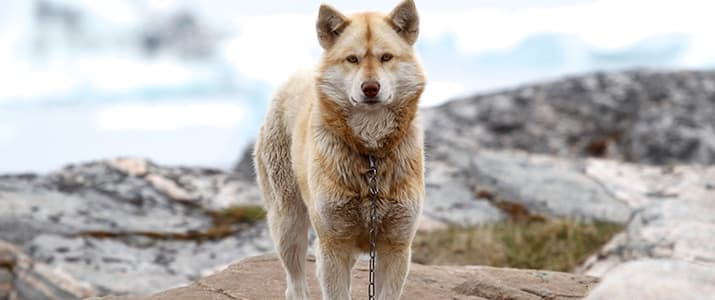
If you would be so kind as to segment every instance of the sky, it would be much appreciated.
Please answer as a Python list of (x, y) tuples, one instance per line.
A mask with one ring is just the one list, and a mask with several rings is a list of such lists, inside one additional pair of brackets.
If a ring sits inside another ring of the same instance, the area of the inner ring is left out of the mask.
[[(700, 0), (666, 1), (662, 0), (575, 0), (528, 1), (524, 0), (454, 1), (416, 1), (421, 13), (421, 44), (437, 43), (447, 35), (454, 39), (454, 53), (467, 57), (493, 52), (504, 52), (517, 46), (526, 39), (537, 34), (560, 35), (565, 41), (567, 37), (582, 43), (579, 47), (608, 54), (626, 48), (639, 46), (638, 43), (666, 36), (686, 39), (687, 47), (672, 65), (680, 67), (698, 67), (715, 61), (715, 29), (712, 25), (711, 11), (715, 11), (715, 2)], [(210, 0), (203, 1), (198, 10), (217, 19), (240, 33), (238, 37), (228, 42), (225, 55), (248, 76), (277, 85), (295, 69), (314, 62), (320, 51), (316, 42), (312, 24), (321, 1), (232, 1)], [(511, 86), (525, 80), (534, 80), (539, 74), (523, 79), (516, 75), (514, 80), (479, 80), (435, 77), (430, 81), (424, 105), (435, 105), (455, 96)], [(395, 5), (392, 1), (330, 1), (331, 5), (345, 12), (364, 10), (388, 11)], [(158, 0), (168, 8), (174, 7), (171, 0)], [(255, 57), (270, 57), (275, 63), (269, 64)], [(574, 49), (574, 60), (578, 59), (579, 49)], [(582, 69), (593, 69), (599, 66), (583, 66)], [(285, 51), (286, 45), (290, 45), (290, 54)], [(573, 61), (568, 63), (575, 65), (583, 62)], [(559, 74), (544, 74), (548, 77)]]
[[(161, 163), (199, 165), (227, 168), (236, 160), (242, 148), (254, 137), (272, 93), (278, 85), (297, 69), (313, 66), (322, 54), (313, 29), (318, 8), (323, 1), (155, 0), (43, 0), (65, 7), (77, 8), (84, 14), (80, 38), (65, 35), (56, 25), (42, 31), (34, 20), (34, 0), (4, 0), (0, 17), (0, 172), (48, 172), (68, 163), (119, 156), (147, 157)], [(416, 46), (428, 75), (428, 86), (421, 102), (424, 107), (438, 105), (448, 100), (587, 72), (639, 68), (676, 69), (715, 68), (715, 27), (712, 22), (715, 0), (460, 0), (424, 1), (416, 0), (421, 17), (420, 38)], [(178, 11), (191, 11), (216, 39), (216, 54), (208, 61), (196, 61), (170, 55), (146, 58), (129, 46), (136, 42), (136, 34)], [(327, 2), (346, 13), (364, 10), (390, 11), (397, 2), (371, 0), (357, 1), (335, 0)], [(37, 43), (49, 45), (43, 55), (36, 55)]]

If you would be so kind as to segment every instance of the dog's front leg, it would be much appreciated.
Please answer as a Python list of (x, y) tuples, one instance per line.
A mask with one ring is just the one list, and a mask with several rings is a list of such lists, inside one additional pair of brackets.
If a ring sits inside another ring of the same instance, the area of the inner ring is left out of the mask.
[(350, 300), (350, 283), (351, 269), (356, 260), (352, 250), (347, 247), (318, 240), (316, 242), (316, 255), (317, 273), (322, 293), (323, 300)]
[(376, 299), (381, 300), (396, 300), (400, 297), (408, 273), (411, 256), (411, 251), (409, 245), (405, 247), (401, 246), (388, 246), (378, 247), (376, 266)]

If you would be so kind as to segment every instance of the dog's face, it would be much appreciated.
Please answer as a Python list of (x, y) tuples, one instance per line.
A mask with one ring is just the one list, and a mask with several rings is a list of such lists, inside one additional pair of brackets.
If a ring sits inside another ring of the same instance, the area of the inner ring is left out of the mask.
[(325, 50), (319, 77), (319, 90), (333, 101), (346, 105), (368, 108), (374, 108), (399, 102), (405, 99), (412, 98), (422, 92), (425, 80), (422, 70), (413, 52), (412, 46), (417, 40), (419, 25), (419, 19), (414, 2), (410, 0), (401, 2), (389, 15), (374, 13), (361, 13), (346, 17), (328, 5), (321, 6), (316, 26), (320, 44)]

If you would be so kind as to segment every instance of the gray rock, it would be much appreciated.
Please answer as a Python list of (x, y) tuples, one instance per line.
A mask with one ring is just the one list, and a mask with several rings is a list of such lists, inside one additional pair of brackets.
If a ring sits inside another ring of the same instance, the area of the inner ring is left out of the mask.
[[(235, 174), (204, 168), (170, 167), (159, 166), (145, 160), (124, 158), (69, 166), (45, 176), (27, 175), (0, 177), (0, 237), (16, 245), (18, 250), (24, 252), (30, 264), (47, 266), (64, 272), (67, 278), (86, 283), (97, 294), (136, 294), (149, 293), (186, 283), (219, 270), (236, 260), (270, 251), (272, 246), (265, 224), (237, 224), (222, 228), (215, 227), (213, 212), (235, 205), (261, 204), (254, 182), (245, 181)], [(24, 293), (23, 299), (45, 299), (31, 293), (42, 292), (40, 286), (14, 280), (9, 288), (12, 293)], [(226, 236), (210, 237), (211, 231), (222, 230)], [(62, 290), (46, 290), (47, 295), (62, 295)], [(5, 287), (0, 280), (0, 291)]]
[(586, 173), (590, 160), (567, 160), (515, 151), (501, 151), (477, 150), (467, 154), (455, 147), (443, 157), (429, 157), (426, 177), (427, 195), (425, 203), (424, 214), (434, 219), (451, 224), (470, 225), (490, 223), (502, 220), (508, 216), (494, 205), (504, 204), (521, 206), (529, 213), (545, 216), (617, 222), (626, 222), (633, 208), (627, 202), (614, 196), (603, 184)]
[[(682, 166), (667, 168), (640, 167), (626, 165), (614, 168), (615, 163), (594, 162), (589, 172), (593, 177), (598, 177), (610, 187), (614, 194), (633, 203), (634, 211), (627, 224), (624, 232), (617, 236), (598, 253), (588, 259), (579, 272), (595, 276), (603, 276), (611, 269), (625, 262), (649, 258), (672, 259), (710, 265), (715, 268), (715, 187), (715, 167)], [(608, 176), (617, 172), (622, 176)], [(621, 184), (615, 184), (620, 180)]]
[[(121, 196), (127, 194), (126, 190), (118, 192), (120, 196), (102, 191), (93, 191), (88, 188), (81, 192), (62, 192), (50, 190), (37, 190), (34, 186), (26, 189), (9, 192), (0, 192), (0, 225), (0, 235), (7, 240), (17, 243), (23, 243), (40, 234), (76, 235), (82, 232), (95, 231), (120, 233), (136, 231), (177, 233), (200, 229), (210, 226), (211, 220), (207, 215), (180, 203), (166, 198), (149, 189), (141, 192), (145, 198), (138, 194), (135, 202), (128, 201)], [(131, 186), (133, 183), (125, 183), (118, 186)]]
[(564, 157), (577, 157), (594, 156), (650, 164), (693, 163), (715, 164), (715, 123), (712, 118), (715, 114), (715, 72), (678, 72), (630, 71), (626, 72), (598, 73), (580, 76), (452, 101), (438, 107), (423, 110), (428, 145), (453, 145), (473, 151), (479, 148), (504, 149), (515, 149)]
[(639, 299), (662, 300), (694, 300), (713, 299), (715, 295), (715, 268), (711, 265), (701, 265), (675, 260), (660, 260), (649, 259), (626, 263), (610, 271), (598, 286), (594, 288), (586, 299), (591, 300), (624, 300)]
[(584, 170), (587, 162), (572, 161), (537, 155), (530, 155), (523, 153), (507, 152), (478, 151), (475, 155), (473, 161), (472, 180), (478, 193), (489, 195), (493, 201), (500, 201), (520, 204), (530, 212), (550, 216), (591, 220), (598, 220), (616, 222), (625, 222), (630, 214), (630, 207), (615, 197), (599, 183), (585, 174)]
[(255, 142), (249, 142), (243, 151), (240, 158), (236, 164), (233, 169), (234, 173), (241, 177), (243, 179), (249, 181), (254, 181), (256, 177), (255, 173), (255, 169), (253, 160), (253, 156), (254, 146)]
[(76, 300), (98, 295), (98, 291), (92, 287), (89, 283), (76, 280), (62, 270), (56, 269), (44, 264), (36, 262), (22, 252), (15, 246), (0, 240), (0, 299), (35, 300)]
[(82, 237), (70, 238), (53, 235), (40, 235), (26, 246), (36, 261), (41, 261), (70, 273), (78, 280), (91, 283), (95, 287), (105, 293), (121, 294), (144, 294), (182, 285), (220, 270), (237, 260), (271, 251), (272, 247), (266, 226), (258, 226), (231, 237), (215, 241), (196, 242), (192, 241), (160, 241), (139, 237), (130, 237), (122, 239), (102, 239)]
[[(168, 167), (159, 166), (141, 159), (117, 159), (71, 166), (45, 176), (5, 176), (0, 179), (0, 233), (25, 251), (33, 261), (62, 270), (75, 280), (87, 283), (100, 294), (145, 294), (184, 284), (219, 270), (237, 260), (272, 250), (272, 246), (265, 224), (249, 225), (234, 228), (236, 234), (218, 239), (201, 240), (181, 239), (176, 236), (207, 230), (214, 224), (209, 211), (233, 205), (259, 203), (255, 184), (232, 174), (209, 169)], [(442, 228), (445, 223), (468, 225), (496, 222), (507, 217), (489, 200), (480, 198), (474, 190), (480, 183), (491, 182), (498, 195), (509, 195), (509, 200), (518, 199), (526, 207), (540, 213), (551, 215), (579, 214), (582, 218), (599, 219), (610, 217), (598, 210), (606, 204), (630, 208), (600, 190), (601, 186), (586, 177), (583, 164), (521, 153), (500, 153), (482, 150), (472, 154), (452, 147), (452, 152), (441, 157), (432, 157), (427, 174), (427, 199), (424, 212), (429, 224), (420, 228)], [(569, 193), (582, 192), (587, 195), (574, 201)], [(565, 186), (572, 189), (567, 193), (548, 192)], [(571, 208), (558, 210), (568, 202), (572, 200)], [(526, 184), (537, 180), (537, 187)]]
[(650, 258), (673, 259), (697, 263), (708, 264), (715, 269), (715, 203), (712, 202), (714, 198), (710, 198), (705, 201), (687, 201), (680, 199), (672, 199), (659, 201), (636, 212), (627, 226), (625, 232), (616, 237), (597, 254), (588, 259), (579, 272), (596, 276), (601, 276), (605, 274), (611, 269), (625, 262)]
[[(427, 168), (425, 180), (426, 184), (426, 198), (424, 205), (423, 214), (433, 219), (449, 224), (470, 225), (485, 224), (499, 221), (505, 218), (501, 211), (485, 200), (477, 197), (471, 187), (470, 177), (468, 175), (469, 163), (461, 164), (458, 154), (447, 159), (431, 161)], [(467, 156), (463, 159), (468, 161)]]
[(634, 209), (624, 232), (616, 236), (596, 254), (589, 258), (577, 272), (605, 278), (594, 291), (588, 299), (712, 299), (715, 294), (715, 187), (715, 166), (680, 166), (660, 168), (618, 164), (614, 162), (594, 161), (589, 166), (587, 172), (611, 190), (613, 194), (627, 202)]

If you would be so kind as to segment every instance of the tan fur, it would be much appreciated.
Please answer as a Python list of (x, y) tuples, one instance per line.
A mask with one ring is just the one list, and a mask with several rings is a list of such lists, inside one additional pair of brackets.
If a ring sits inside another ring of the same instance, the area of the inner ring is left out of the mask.
[[(380, 187), (377, 215), (378, 232), (377, 299), (398, 299), (408, 271), (411, 245), (424, 196), (423, 138), (417, 115), (417, 105), (425, 84), (423, 72), (412, 50), (417, 33), (418, 18), (412, 0), (405, 0), (391, 14), (361, 13), (346, 17), (329, 6), (321, 6), (317, 24), (318, 38), (325, 51), (318, 69), (297, 73), (276, 93), (257, 140), (254, 155), (258, 179), (267, 209), (271, 234), (287, 275), (286, 299), (309, 299), (305, 276), (305, 262), (308, 228), (311, 223), (318, 237), (315, 245), (319, 279), (324, 299), (350, 299), (350, 271), (358, 255), (368, 250), (369, 198), (365, 176), (368, 165), (367, 155), (376, 155), (379, 173)], [(366, 104), (354, 99), (360, 96), (355, 86), (366, 80), (378, 80), (383, 87), (379, 104)], [(355, 65), (345, 60), (350, 55), (356, 55), (361, 61)], [(395, 57), (386, 63), (380, 60), (385, 52)]]

